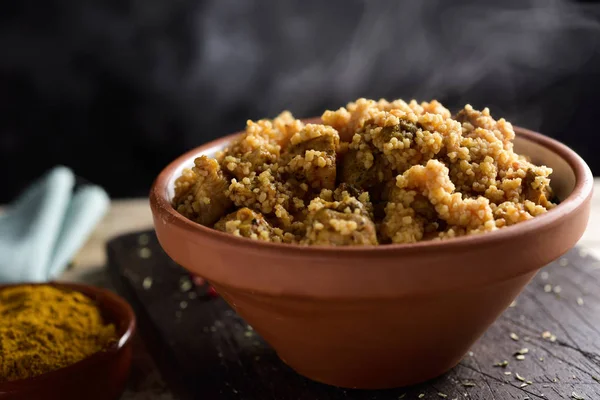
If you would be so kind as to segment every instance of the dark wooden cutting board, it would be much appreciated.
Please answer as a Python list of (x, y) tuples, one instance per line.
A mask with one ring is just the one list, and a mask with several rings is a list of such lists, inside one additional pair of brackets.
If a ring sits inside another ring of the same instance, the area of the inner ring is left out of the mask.
[[(600, 400), (600, 262), (577, 248), (542, 270), (527, 287), (517, 300), (473, 347), (461, 363), (447, 374), (420, 386), (381, 391), (348, 390), (315, 383), (298, 375), (278, 359), (275, 353), (222, 299), (211, 297), (204, 288), (192, 285), (185, 270), (170, 260), (160, 247), (152, 231), (129, 234), (116, 238), (107, 245), (110, 276), (117, 290), (132, 303), (138, 317), (141, 337), (171, 390), (182, 399), (313, 400), (355, 399), (359, 400), (434, 399), (571, 399), (579, 397), (590, 400)], [(522, 349), (527, 351), (520, 360), (514, 355)], [(494, 365), (508, 360), (506, 367)], [(444, 332), (439, 332), (439, 339), (444, 341)]]

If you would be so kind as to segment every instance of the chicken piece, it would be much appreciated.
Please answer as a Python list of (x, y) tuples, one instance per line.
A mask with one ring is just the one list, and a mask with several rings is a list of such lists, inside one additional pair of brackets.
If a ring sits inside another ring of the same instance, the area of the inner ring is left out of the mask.
[(349, 151), (342, 160), (340, 168), (340, 180), (370, 191), (373, 196), (373, 201), (378, 202), (385, 197), (384, 191), (387, 182), (391, 181), (396, 173), (401, 173), (412, 166), (432, 158), (441, 152), (443, 147), (443, 138), (441, 134), (424, 130), (420, 124), (407, 117), (398, 117), (386, 112), (381, 112), (378, 118), (366, 122), (363, 128), (353, 136)]
[(291, 137), (302, 129), (305, 125), (299, 120), (294, 119), (291, 113), (283, 112), (273, 120), (263, 119), (255, 122), (248, 121), (245, 133), (232, 142), (230, 146), (221, 153), (217, 157), (224, 171), (239, 180), (240, 180), (254, 172), (258, 175), (279, 161), (281, 146), (289, 141)]
[(291, 194), (285, 184), (279, 180), (277, 174), (273, 174), (269, 169), (257, 175), (253, 172), (248, 176), (239, 181), (232, 179), (227, 191), (228, 196), (237, 207), (247, 207), (259, 211), (265, 215), (274, 213), (276, 205), (282, 205), (286, 208), (290, 206)]
[(426, 220), (433, 221), (437, 218), (437, 214), (435, 209), (433, 205), (428, 198), (420, 194), (416, 194), (414, 198), (411, 205), (416, 214), (422, 216)]
[(364, 134), (371, 138), (372, 143), (376, 149), (385, 155), (387, 162), (394, 171), (402, 173), (412, 166), (426, 162), (442, 152), (444, 139), (441, 133), (433, 131), (424, 130), (420, 124), (404, 118), (397, 118), (397, 125), (380, 127), (375, 124), (366, 126)]
[[(418, 123), (402, 118), (398, 118), (398, 125), (385, 126), (373, 134), (373, 141), (377, 148), (383, 151), (385, 144), (390, 142), (394, 138), (400, 141), (407, 139), (411, 141), (414, 139), (417, 133), (421, 128)], [(366, 126), (372, 125), (370, 124)]]
[(336, 130), (325, 125), (307, 124), (302, 130), (291, 137), (289, 145), (282, 155), (282, 163), (286, 168), (286, 172), (300, 182), (305, 182), (313, 189), (332, 189), (335, 187), (336, 173), (336, 152), (339, 146), (339, 136)]
[(253, 172), (259, 173), (265, 170), (277, 160), (278, 155), (272, 149), (268, 151), (265, 147), (261, 147), (252, 150), (240, 156), (236, 156), (225, 154), (221, 162), (221, 165), (226, 172), (235, 178), (240, 180), (248, 176)]
[(227, 197), (226, 192), (229, 186), (229, 181), (224, 175), (217, 161), (204, 155), (193, 160), (195, 165), (191, 170), (185, 170), (179, 178), (175, 182), (175, 195), (173, 199), (173, 206), (180, 213), (186, 217), (202, 225), (208, 226), (212, 226), (218, 219), (222, 217), (232, 204), (231, 200)]
[(365, 168), (358, 155), (359, 151), (357, 150), (349, 150), (343, 157), (339, 165), (339, 169), (338, 174), (341, 182), (345, 182), (353, 186), (366, 189), (373, 186), (377, 182), (377, 178), (374, 167)]
[(379, 227), (380, 242), (385, 243), (411, 243), (419, 241), (423, 238), (425, 230), (425, 218), (417, 213), (413, 207), (416, 203), (418, 209), (425, 209), (425, 203), (427, 199), (419, 195), (416, 191), (401, 189), (397, 187), (392, 187), (387, 194), (387, 202), (384, 207), (384, 213), (383, 218)]
[(424, 219), (416, 214), (414, 209), (401, 203), (389, 202), (385, 208), (385, 217), (382, 222), (380, 228), (380, 233), (382, 242), (387, 243), (413, 243), (421, 240), (424, 236), (425, 228)]
[(342, 211), (346, 212), (349, 210), (354, 213), (359, 213), (372, 219), (373, 217), (373, 205), (370, 200), (370, 196), (368, 192), (361, 190), (346, 183), (341, 183), (333, 193), (333, 201), (340, 203), (336, 206), (337, 211)]
[(337, 201), (343, 201), (344, 198), (347, 197), (346, 194), (352, 197), (357, 198), (366, 191), (364, 191), (358, 188), (353, 185), (346, 182), (342, 182), (335, 190), (332, 194), (333, 199)]
[(387, 201), (384, 206), (383, 219), (380, 226), (380, 242), (405, 243), (411, 243), (425, 239), (429, 239), (437, 235), (437, 229), (446, 225), (445, 221), (439, 219), (435, 208), (428, 198), (414, 190), (410, 190), (402, 189), (394, 185), (389, 191), (386, 197)]
[(280, 174), (271, 172), (271, 170), (267, 170), (258, 175), (252, 173), (238, 182), (234, 177), (226, 193), (236, 206), (241, 207), (246, 207), (262, 213), (268, 218), (277, 218), (277, 226), (285, 229), (292, 228), (291, 226), (297, 217), (301, 217), (306, 207), (303, 197), (304, 192), (301, 187), (307, 187), (306, 183), (302, 185), (297, 185), (290, 180), (284, 182)]
[(373, 207), (370, 201), (368, 192), (363, 192), (343, 183), (334, 191), (323, 189), (318, 197), (314, 198), (308, 206), (308, 214), (305, 220), (306, 231), (305, 238), (302, 242), (306, 244), (358, 245), (377, 244), (376, 227), (372, 220), (373, 212)]
[(309, 214), (306, 223), (307, 230), (306, 235), (302, 243), (312, 245), (331, 245), (335, 246), (354, 245), (378, 245), (375, 225), (367, 216), (359, 214), (341, 212), (326, 208), (322, 208), (314, 213)]
[(399, 115), (409, 113), (413, 113), (419, 116), (427, 114), (437, 114), (445, 119), (450, 118), (450, 111), (441, 104), (435, 100), (431, 102), (423, 102), (419, 105), (414, 99), (407, 103), (400, 99), (389, 102), (384, 99), (377, 101), (362, 98), (354, 102), (348, 103), (346, 107), (342, 107), (335, 111), (329, 110), (324, 112), (321, 117), (323, 122), (337, 129), (341, 137), (345, 141), (349, 141), (355, 133), (382, 111), (389, 112)]
[(380, 153), (375, 153), (373, 163), (370, 168), (366, 168), (359, 152), (355, 150), (350, 150), (343, 158), (339, 165), (339, 180), (361, 190), (368, 191), (373, 202), (380, 203), (385, 200), (389, 187), (393, 186), (394, 182), (394, 173), (385, 156)]
[(239, 236), (260, 240), (272, 242), (281, 242), (281, 234), (277, 234), (275, 229), (266, 221), (262, 214), (253, 211), (248, 208), (244, 207), (221, 218), (214, 226), (215, 229), (224, 232)]
[(307, 209), (308, 212), (314, 212), (322, 208), (332, 209), (340, 212), (360, 214), (372, 218), (373, 206), (368, 192), (357, 189), (349, 185), (343, 183), (334, 191), (325, 188), (320, 192), (319, 196), (312, 199)]
[(525, 199), (549, 209), (555, 206), (551, 202), (553, 195), (550, 185), (550, 180), (548, 177), (552, 170), (544, 167), (538, 167), (536, 168), (528, 169), (522, 183), (523, 191), (523, 195)]
[(491, 116), (489, 108), (485, 108), (481, 111), (475, 110), (471, 105), (467, 105), (457, 113), (455, 120), (463, 124), (463, 135), (468, 138), (476, 136), (484, 130), (490, 132), (498, 139), (502, 141), (504, 149), (512, 152), (515, 135), (512, 125), (503, 118), (497, 121)]

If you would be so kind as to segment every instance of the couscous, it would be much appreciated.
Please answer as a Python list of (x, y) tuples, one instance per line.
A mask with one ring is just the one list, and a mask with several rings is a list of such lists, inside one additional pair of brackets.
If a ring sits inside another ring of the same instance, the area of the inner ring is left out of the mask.
[(272, 120), (248, 121), (245, 132), (214, 158), (202, 156), (195, 159), (193, 168), (185, 170), (175, 183), (174, 207), (182, 215), (203, 225), (235, 235), (266, 241), (312, 245), (371, 245), (395, 243), (411, 243), (428, 239), (446, 239), (458, 236), (488, 232), (524, 221), (546, 212), (555, 206), (550, 185), (551, 168), (534, 165), (528, 158), (513, 151), (514, 129), (505, 119), (494, 120), (488, 108), (479, 111), (468, 105), (454, 115), (439, 102), (393, 101), (359, 99), (335, 111), (324, 111), (319, 124), (304, 123), (285, 111)]

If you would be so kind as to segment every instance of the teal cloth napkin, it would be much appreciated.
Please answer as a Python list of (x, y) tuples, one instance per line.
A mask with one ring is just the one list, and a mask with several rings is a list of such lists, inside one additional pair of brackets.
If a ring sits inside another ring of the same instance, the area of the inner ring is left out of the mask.
[(43, 282), (57, 278), (65, 269), (76, 253), (86, 241), (94, 228), (109, 208), (109, 197), (103, 189), (94, 185), (85, 185), (75, 188), (75, 176), (71, 170), (59, 165), (48, 172), (19, 195), (0, 217), (0, 282)]

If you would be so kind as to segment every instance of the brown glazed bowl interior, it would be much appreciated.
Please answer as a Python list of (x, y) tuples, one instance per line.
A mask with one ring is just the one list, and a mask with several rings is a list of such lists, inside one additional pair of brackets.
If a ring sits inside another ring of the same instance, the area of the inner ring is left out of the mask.
[(575, 245), (585, 230), (588, 221), (593, 181), (592, 174), (583, 160), (567, 147), (538, 133), (516, 128), (515, 148), (518, 153), (529, 155), (535, 163), (553, 167), (552, 184), (561, 202), (556, 208), (534, 219), (489, 233), (456, 238), (443, 241), (426, 241), (412, 244), (354, 247), (305, 246), (269, 243), (229, 235), (195, 223), (178, 214), (170, 204), (174, 181), (184, 168), (193, 165), (193, 159), (201, 154), (212, 155), (230, 142), (234, 135), (207, 144), (182, 155), (163, 170), (152, 187), (150, 198), (156, 232), (161, 245), (170, 257), (193, 273), (205, 277), (237, 312), (263, 336), (285, 362), (302, 375), (324, 383), (351, 388), (387, 388), (415, 384), (442, 374), (458, 363), (471, 346), (506, 308), (540, 268), (562, 255)]
[[(21, 400), (65, 400), (78, 399), (95, 400), (118, 399), (124, 389), (129, 375), (132, 356), (131, 340), (135, 332), (136, 324), (135, 315), (127, 302), (115, 294), (107, 290), (87, 285), (68, 283), (49, 283), (53, 286), (82, 293), (95, 301), (100, 310), (105, 322), (114, 324), (116, 329), (117, 341), (103, 351), (94, 354), (76, 363), (54, 371), (31, 378), (0, 383), (0, 399)], [(6, 288), (19, 285), (0, 285), (0, 291)]]

